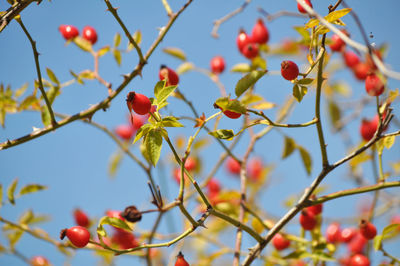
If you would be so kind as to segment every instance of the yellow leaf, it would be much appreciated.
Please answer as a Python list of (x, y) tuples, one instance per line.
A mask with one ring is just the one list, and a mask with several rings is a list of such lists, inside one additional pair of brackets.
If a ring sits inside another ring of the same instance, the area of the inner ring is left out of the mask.
[(343, 8), (345, 9), (337, 10), (336, 10), (328, 14), (325, 18), (327, 21), (332, 23), (333, 22), (341, 18), (349, 13), (352, 9), (350, 8)]
[(319, 23), (318, 19), (310, 19), (305, 25), (306, 30), (308, 28), (312, 28), (318, 25)]

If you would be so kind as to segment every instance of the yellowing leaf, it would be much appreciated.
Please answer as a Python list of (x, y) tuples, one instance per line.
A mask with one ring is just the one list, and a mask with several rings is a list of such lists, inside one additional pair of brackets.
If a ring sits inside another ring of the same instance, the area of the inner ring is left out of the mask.
[(295, 149), (297, 145), (293, 138), (287, 137), (285, 137), (284, 142), (284, 147), (281, 158), (283, 159), (288, 157), (288, 156), (292, 154)]
[(350, 8), (343, 8), (345, 9), (337, 10), (336, 10), (328, 14), (325, 18), (328, 22), (333, 22), (341, 18), (349, 13), (352, 9)]
[(178, 67), (176, 71), (178, 75), (181, 75), (191, 70), (195, 67), (193, 63), (189, 62), (185, 62), (178, 66)]
[(234, 134), (233, 130), (222, 129), (218, 130), (211, 132), (207, 133), (219, 139), (230, 140), (232, 140), (234, 136)]
[(173, 47), (167, 47), (169, 48), (164, 48), (163, 51), (164, 52), (170, 55), (183, 61), (186, 61), (186, 56), (184, 52), (181, 49)]
[(30, 184), (23, 187), (22, 187), (19, 193), (20, 196), (27, 194), (33, 193), (37, 192), (41, 190), (46, 190), (47, 188), (48, 187), (38, 184)]
[(121, 52), (119, 50), (115, 49), (113, 52), (113, 54), (114, 58), (118, 65), (121, 65), (122, 58), (121, 56)]
[(121, 41), (121, 35), (118, 33), (116, 33), (114, 37), (114, 46), (115, 48), (119, 46)]
[(50, 68), (46, 68), (46, 71), (49, 78), (52, 82), (58, 85), (60, 84), (60, 83), (53, 71)]
[(7, 196), (10, 203), (14, 205), (15, 203), (15, 199), (14, 194), (16, 187), (18, 183), (18, 179), (17, 178), (13, 180), (12, 184), (8, 187), (7, 192)]
[(231, 68), (231, 70), (229, 71), (233, 72), (246, 73), (251, 71), (251, 66), (247, 63), (240, 63), (235, 65)]
[(319, 23), (318, 19), (310, 19), (305, 25), (306, 30), (308, 28), (312, 28), (318, 25)]
[(308, 175), (310, 175), (312, 170), (312, 161), (311, 157), (309, 153), (304, 147), (300, 146), (297, 147), (300, 153), (302, 160), (303, 164)]
[(99, 57), (103, 56), (104, 55), (110, 51), (110, 46), (105, 46), (101, 48), (97, 53)]
[(266, 110), (271, 109), (277, 106), (276, 105), (276, 104), (270, 102), (264, 101), (262, 102), (251, 106), (251, 107), (258, 110)]

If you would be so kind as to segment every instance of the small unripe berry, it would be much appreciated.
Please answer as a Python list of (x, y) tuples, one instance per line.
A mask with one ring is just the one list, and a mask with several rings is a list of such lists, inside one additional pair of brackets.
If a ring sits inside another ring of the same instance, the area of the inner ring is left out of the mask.
[(362, 137), (365, 141), (369, 141), (374, 135), (378, 127), (379, 119), (377, 122), (376, 119), (370, 120), (363, 119), (361, 123), (360, 129), (360, 133)]
[[(299, 12), (302, 13), (307, 13), (307, 11), (298, 3), (297, 2), (297, 7)], [(313, 6), (310, 0), (303, 0), (301, 1), (312, 8)]]
[(166, 86), (173, 86), (178, 85), (179, 81), (179, 77), (177, 73), (172, 69), (168, 67), (165, 65), (161, 65), (159, 73), (159, 79), (162, 80), (166, 79)]
[(290, 81), (296, 79), (299, 74), (299, 69), (297, 65), (297, 64), (292, 61), (286, 60), (288, 61), (283, 61), (281, 64), (281, 74), (285, 79)]
[(365, 80), (368, 74), (370, 73), (371, 69), (369, 65), (363, 62), (361, 62), (359, 63), (353, 67), (353, 72), (355, 76), (358, 80)]
[(356, 66), (356, 65), (360, 63), (360, 60), (357, 54), (351, 51), (345, 51), (343, 54), (343, 56), (345, 63), (347, 67), (352, 68)]
[(240, 163), (236, 161), (236, 160), (229, 156), (226, 162), (226, 168), (229, 173), (234, 174), (236, 175), (240, 173)]
[(260, 44), (264, 44), (268, 42), (269, 38), (269, 32), (264, 23), (262, 19), (258, 19), (252, 30), (251, 38), (252, 42)]
[(373, 239), (376, 235), (377, 234), (377, 230), (375, 226), (371, 223), (365, 220), (361, 220), (359, 226), (360, 233), (367, 239), (369, 240)]
[(304, 230), (313, 230), (317, 224), (317, 220), (314, 214), (306, 210), (303, 210), (300, 215), (300, 216), (299, 220), (301, 225)]
[(82, 37), (88, 41), (93, 45), (97, 42), (97, 38), (98, 39), (96, 30), (93, 27), (89, 26), (85, 26), (82, 31)]
[(287, 239), (279, 233), (278, 233), (273, 237), (272, 242), (275, 248), (276, 249), (280, 251), (281, 250), (283, 250), (289, 247), (290, 245), (290, 240)]
[(175, 261), (175, 266), (190, 266), (190, 264), (184, 259), (184, 255), (180, 252), (179, 253), (177, 256), (176, 263)]
[(219, 74), (223, 72), (225, 68), (225, 61), (223, 57), (221, 56), (216, 56), (211, 59), (210, 64), (211, 72), (215, 74)]
[(365, 256), (361, 254), (356, 254), (352, 256), (350, 260), (350, 266), (370, 266), (370, 260)]
[(367, 92), (370, 96), (378, 96), (382, 94), (384, 90), (384, 85), (380, 78), (375, 74), (372, 73), (372, 74), (367, 75), (365, 82), (365, 88)]
[(59, 28), (59, 30), (63, 36), (66, 40), (70, 40), (78, 36), (79, 35), (79, 31), (78, 30), (75, 26), (69, 25), (60, 25)]
[(32, 257), (29, 261), (29, 265), (34, 266), (51, 266), (50, 262), (43, 256), (36, 256)]
[(152, 107), (151, 102), (148, 97), (142, 94), (137, 93), (133, 92), (129, 92), (126, 99), (128, 108), (130, 112), (133, 109), (136, 113), (140, 115), (144, 115), (150, 112), (151, 108)]
[(251, 37), (247, 35), (247, 34), (242, 28), (239, 33), (236, 41), (237, 43), (238, 50), (242, 53), (243, 48), (248, 44), (252, 42), (251, 39)]
[(246, 58), (251, 59), (252, 59), (258, 56), (259, 52), (258, 45), (254, 43), (249, 43), (245, 45), (242, 50), (242, 53)]
[(115, 132), (120, 138), (125, 140), (129, 140), (133, 137), (134, 133), (134, 130), (132, 126), (123, 124), (124, 125), (120, 125), (115, 128)]
[(84, 227), (80, 226), (75, 226), (68, 229), (63, 229), (61, 232), (60, 236), (61, 240), (66, 236), (67, 236), (71, 243), (75, 246), (79, 248), (81, 248), (85, 247), (88, 243), (90, 238), (90, 234), (88, 230)]
[(90, 223), (89, 219), (86, 213), (79, 209), (75, 209), (74, 212), (74, 218), (77, 225), (84, 227), (88, 227)]

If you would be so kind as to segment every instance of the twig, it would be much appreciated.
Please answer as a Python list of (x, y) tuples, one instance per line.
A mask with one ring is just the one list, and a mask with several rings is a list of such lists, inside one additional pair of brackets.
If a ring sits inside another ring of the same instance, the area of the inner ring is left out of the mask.
[[(316, 118), (312, 119), (311, 121), (299, 124), (282, 124), (274, 122), (266, 116), (265, 116), (263, 112), (259, 112), (254, 110), (249, 109), (246, 111), (253, 113), (262, 117), (268, 122), (266, 122), (269, 126), (276, 127), (295, 128), (302, 127), (306, 127), (317, 123), (318, 119)], [(262, 122), (261, 120), (260, 122)]]
[(20, 1), (16, 1), (14, 5), (7, 9), (7, 10), (4, 14), (0, 15), (0, 33), (3, 31), (6, 26), (8, 26), (8, 25), (12, 19), (19, 15), (20, 13), (21, 12), (33, 2), (36, 0), (22, 0)]
[(164, 7), (166, 11), (168, 16), (170, 16), (174, 13), (173, 12), (167, 0), (161, 0)]
[(284, 10), (283, 11), (279, 11), (273, 14), (269, 14), (266, 10), (260, 7), (257, 8), (257, 9), (260, 13), (264, 15), (268, 21), (271, 21), (283, 16), (289, 16), (293, 17), (306, 18), (307, 16), (307, 15), (300, 13), (296, 12), (292, 12)]

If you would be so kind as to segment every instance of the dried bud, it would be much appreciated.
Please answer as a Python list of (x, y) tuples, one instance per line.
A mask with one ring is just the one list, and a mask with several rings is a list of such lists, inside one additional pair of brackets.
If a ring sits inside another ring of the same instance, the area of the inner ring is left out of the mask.
[(121, 213), (121, 217), (125, 218), (128, 221), (133, 223), (137, 222), (141, 220), (142, 216), (141, 212), (135, 207), (137, 206), (127, 206), (124, 211)]

